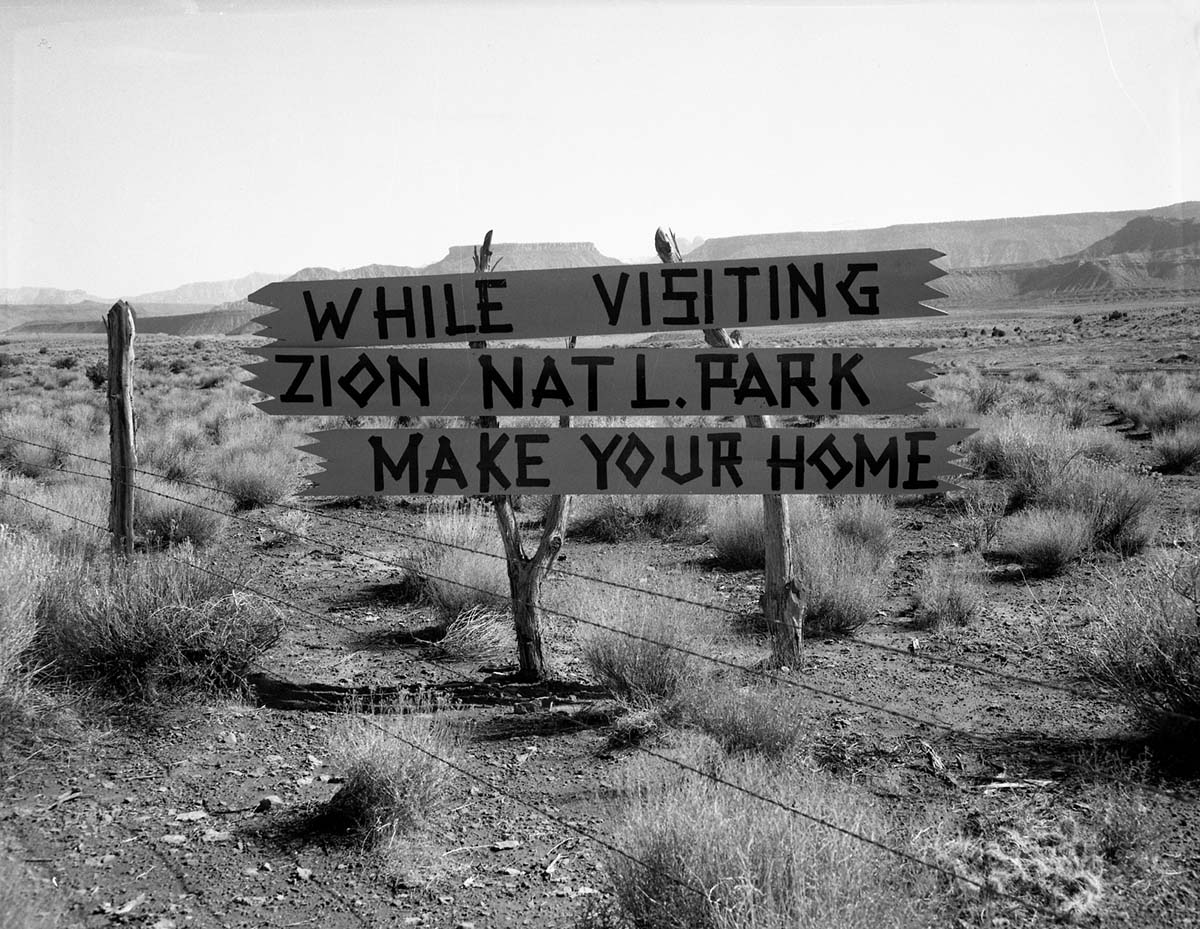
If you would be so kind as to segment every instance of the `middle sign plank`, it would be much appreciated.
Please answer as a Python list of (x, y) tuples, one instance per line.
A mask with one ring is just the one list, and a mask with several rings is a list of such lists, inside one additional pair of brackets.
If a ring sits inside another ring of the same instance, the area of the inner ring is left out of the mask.
[(945, 315), (920, 301), (945, 296), (927, 284), (945, 273), (931, 263), (943, 254), (930, 248), (881, 252), (697, 262), (321, 281), (288, 281), (272, 283), (250, 295), (250, 301), (275, 309), (256, 318), (277, 345), (338, 347), (646, 333), (721, 327), (789, 326), (798, 324)]
[(282, 349), (270, 346), (253, 351), (267, 360), (246, 366), (254, 374), (247, 384), (273, 398), (256, 404), (268, 413), (295, 415), (337, 415), (446, 416), (587, 414), (628, 416), (728, 414), (898, 414), (919, 412), (926, 397), (908, 384), (931, 378), (931, 364), (916, 359), (926, 348), (862, 348), (716, 349), (666, 348), (645, 350), (489, 349)]

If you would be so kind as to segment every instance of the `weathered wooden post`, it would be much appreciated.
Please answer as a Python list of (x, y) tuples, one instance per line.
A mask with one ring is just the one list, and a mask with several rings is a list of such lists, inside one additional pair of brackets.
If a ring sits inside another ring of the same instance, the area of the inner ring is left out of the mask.
[[(531, 557), (525, 554), (512, 498), (504, 495), (491, 496), (505, 550), (519, 663), (519, 675), (523, 680), (538, 681), (548, 676), (542, 643), (539, 612), (541, 586), (563, 544), (564, 532), (569, 512), (570, 496), (559, 494), (551, 497), (545, 516), (539, 545)], [(489, 230), (473, 256), (476, 274), (489, 271), (493, 267), (491, 245), (493, 231)], [(483, 416), (476, 421), (481, 429), (496, 428), (499, 422), (495, 416)], [(487, 347), (486, 341), (471, 341), (470, 348), (483, 349)], [(570, 426), (570, 417), (560, 417), (560, 426)], [(573, 347), (573, 337), (568, 344)]]
[(134, 437), (132, 372), (134, 356), (133, 341), (135, 330), (133, 308), (123, 300), (113, 305), (105, 319), (108, 345), (108, 373), (107, 396), (110, 425), (110, 505), (109, 524), (114, 552), (129, 556), (133, 553), (134, 475), (136, 464)]
[[(778, 667), (798, 667), (802, 659), (802, 608), (792, 576), (792, 553), (790, 520), (787, 498), (780, 494), (763, 494), (765, 562), (764, 583), (764, 617), (772, 632), (773, 646), (772, 661)], [(675, 236), (659, 227), (655, 235), (655, 246), (658, 256), (663, 263), (675, 263), (681, 260)], [(710, 328), (702, 330), (707, 344), (715, 348), (741, 348), (740, 337), (723, 328)], [(748, 414), (744, 419), (751, 428), (773, 427), (772, 417)]]

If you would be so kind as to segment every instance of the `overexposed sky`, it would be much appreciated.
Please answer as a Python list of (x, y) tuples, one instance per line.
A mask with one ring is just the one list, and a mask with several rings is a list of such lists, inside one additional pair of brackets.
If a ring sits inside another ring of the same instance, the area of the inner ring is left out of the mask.
[(1200, 197), (1200, 1), (1180, 0), (709, 4), (670, 2), (378, 4), (268, 0), (7, 3), (0, 0), (0, 286), (78, 287), (109, 298), (260, 270), (288, 273), (306, 265), (425, 264), (495, 228), (497, 241), (594, 241), (603, 253), (625, 260), (651, 255), (654, 228), (669, 223), (681, 237), (875, 226), (906, 222), (1148, 207)]

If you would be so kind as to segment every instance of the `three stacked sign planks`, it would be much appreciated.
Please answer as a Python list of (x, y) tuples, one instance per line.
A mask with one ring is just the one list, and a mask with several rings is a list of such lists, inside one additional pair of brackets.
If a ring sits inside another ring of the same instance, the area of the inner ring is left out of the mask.
[[(389, 494), (503, 495), (728, 493), (909, 494), (953, 490), (945, 478), (959, 473), (949, 450), (971, 430), (774, 428), (768, 417), (778, 414), (890, 414), (918, 412), (924, 396), (909, 385), (931, 376), (918, 348), (742, 348), (721, 333), (729, 329), (944, 315), (920, 302), (942, 295), (927, 283), (943, 273), (931, 264), (941, 252), (919, 250), (687, 263), (659, 248), (664, 264), (532, 271), (483, 270), (463, 274), (269, 284), (249, 299), (275, 309), (257, 318), (273, 342), (258, 350), (249, 385), (271, 396), (258, 404), (269, 413), (288, 414), (494, 417), (747, 415), (750, 428), (582, 427), (495, 427), (485, 418), (479, 428), (319, 430), (306, 450), (325, 462), (306, 494), (338, 497)], [(578, 336), (636, 336), (702, 329), (710, 348), (556, 348), (494, 343)], [(781, 597), (786, 597), (786, 579), (775, 578)]]
[[(939, 276), (933, 249), (878, 253), (351, 280), (271, 283), (249, 299), (276, 308), (258, 319), (273, 342), (257, 352), (267, 360), (250, 366), (250, 385), (274, 398), (259, 403), (267, 412), (293, 415), (496, 416), (618, 415), (624, 417), (749, 414), (874, 414), (916, 412), (922, 396), (908, 382), (928, 378), (928, 365), (915, 359), (920, 349), (855, 348), (827, 349), (466, 348), (439, 343), (661, 333), (735, 326), (741, 328), (942, 315), (919, 301), (940, 296), (927, 282)], [(925, 493), (954, 489), (944, 478), (962, 471), (950, 461), (949, 447), (967, 435), (966, 430), (881, 429), (673, 428), (669, 427), (326, 430), (306, 450), (325, 461), (306, 495), (434, 494), (760, 493)]]

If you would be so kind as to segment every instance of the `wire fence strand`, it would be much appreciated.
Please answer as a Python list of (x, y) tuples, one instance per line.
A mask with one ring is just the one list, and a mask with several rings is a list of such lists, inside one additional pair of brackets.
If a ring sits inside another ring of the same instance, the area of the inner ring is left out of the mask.
[[(381, 526), (279, 501), (269, 501), (267, 505), (406, 539), (494, 559), (504, 560), (506, 555), (387, 526)], [(1061, 683), (1000, 670), (955, 658), (933, 655), (924, 650), (917, 650), (915, 657), (919, 660), (985, 675), (996, 679), (1061, 693), (1083, 700), (1093, 700), (1095, 695)], [(556, 566), (555, 574), (740, 618), (745, 615), (742, 611), (657, 590)], [(228, 490), (183, 478), (163, 475), (141, 469), (134, 469), (136, 474), (232, 497)], [(107, 466), (108, 461), (1, 433), (0, 440), (13, 441)], [(911, 660), (914, 656), (909, 650), (886, 644), (856, 638), (848, 641), (851, 646), (893, 654)], [(141, 487), (141, 490), (194, 506), (202, 505)], [(107, 476), (56, 468), (51, 469), (104, 480)], [(763, 616), (761, 621), (769, 626), (777, 623)], [(287, 535), (281, 527), (265, 527)], [(222, 515), (236, 515), (213, 509)]]

